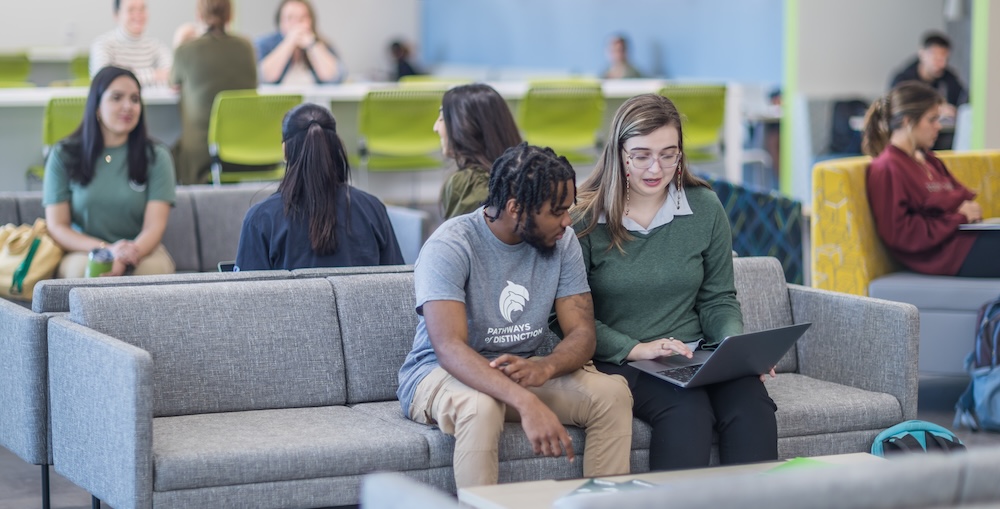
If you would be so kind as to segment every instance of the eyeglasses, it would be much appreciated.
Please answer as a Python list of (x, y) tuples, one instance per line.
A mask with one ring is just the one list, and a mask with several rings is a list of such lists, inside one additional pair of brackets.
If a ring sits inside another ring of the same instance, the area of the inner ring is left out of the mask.
[[(633, 154), (628, 154), (627, 158), (631, 161), (633, 166), (637, 169), (644, 170), (651, 168), (655, 159), (650, 153), (637, 153)], [(682, 153), (679, 151), (661, 154), (658, 158), (660, 168), (665, 170), (676, 167), (679, 163)]]

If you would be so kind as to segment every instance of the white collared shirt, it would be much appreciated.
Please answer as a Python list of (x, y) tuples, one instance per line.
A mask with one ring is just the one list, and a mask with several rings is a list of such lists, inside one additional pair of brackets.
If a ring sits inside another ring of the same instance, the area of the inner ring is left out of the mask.
[[(627, 216), (623, 216), (622, 221), (622, 225), (629, 231), (643, 234), (647, 234), (654, 229), (658, 227), (672, 222), (675, 216), (692, 215), (693, 213), (684, 192), (680, 192), (679, 208), (678, 205), (677, 192), (674, 182), (668, 183), (668, 193), (666, 199), (652, 219), (648, 227), (644, 227)], [(606, 216), (602, 213), (598, 220), (598, 223), (607, 223)]]

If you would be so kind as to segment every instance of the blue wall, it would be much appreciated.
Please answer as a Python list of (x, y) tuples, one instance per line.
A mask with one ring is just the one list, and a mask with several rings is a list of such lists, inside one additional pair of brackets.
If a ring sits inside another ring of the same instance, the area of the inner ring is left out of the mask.
[(610, 34), (622, 32), (630, 37), (632, 62), (646, 75), (683, 79), (688, 78), (773, 83), (781, 83), (783, 0), (423, 0), (421, 61), (431, 66), (443, 64), (495, 67), (562, 69), (584, 74), (599, 74), (606, 65), (605, 47)]

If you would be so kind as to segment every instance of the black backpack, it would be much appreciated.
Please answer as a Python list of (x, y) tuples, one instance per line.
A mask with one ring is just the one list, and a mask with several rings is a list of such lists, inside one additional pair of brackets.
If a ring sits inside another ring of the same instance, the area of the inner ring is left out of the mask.
[(984, 304), (979, 311), (977, 321), (977, 331), (974, 349), (968, 356), (965, 363), (971, 380), (969, 385), (956, 404), (956, 414), (953, 427), (964, 426), (974, 430), (1000, 431), (1000, 377), (998, 343), (1000, 339), (1000, 297)]
[(865, 116), (868, 106), (866, 102), (856, 99), (852, 100), (835, 101), (833, 105), (830, 146), (829, 153), (840, 154), (861, 154), (862, 132), (851, 127), (851, 119)]

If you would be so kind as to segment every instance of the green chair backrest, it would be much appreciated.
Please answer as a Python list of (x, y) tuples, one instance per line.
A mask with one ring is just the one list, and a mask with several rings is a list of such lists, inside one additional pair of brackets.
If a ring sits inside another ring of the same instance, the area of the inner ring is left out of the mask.
[(33, 82), (25, 81), (0, 81), (0, 88), (33, 88), (37, 86)]
[(682, 116), (683, 140), (685, 151), (701, 151), (712, 150), (721, 142), (721, 132), (724, 122), (726, 85), (698, 85), (678, 84), (668, 85), (660, 89), (659, 94), (668, 98), (672, 101)]
[(371, 90), (364, 97), (359, 107), (358, 130), (369, 153), (375, 155), (401, 157), (421, 156), (440, 152), (440, 138), (432, 129), (437, 118), (446, 86), (438, 87), (421, 86), (375, 90)]
[(85, 80), (89, 82), (90, 78), (89, 69), (89, 54), (80, 54), (73, 57), (69, 64), (70, 70), (70, 75), (73, 80)]
[(0, 82), (28, 82), (31, 68), (31, 64), (26, 53), (14, 53), (0, 54)]
[(579, 151), (595, 147), (597, 134), (602, 122), (605, 105), (600, 82), (595, 80), (571, 79), (562, 79), (547, 81), (532, 81), (518, 108), (518, 122), (525, 139), (533, 145), (550, 147), (558, 153)]
[(251, 165), (280, 164), (283, 160), (281, 126), (284, 116), (289, 110), (303, 101), (302, 96), (292, 94), (270, 95), (259, 95), (256, 90), (232, 90), (218, 93), (214, 100), (210, 118), (208, 138), (210, 149), (223, 161), (236, 164)]
[(44, 114), (42, 138), (44, 146), (50, 147), (60, 140), (71, 134), (80, 124), (84, 114), (86, 97), (78, 96), (76, 97), (54, 97), (50, 99), (46, 106)]

